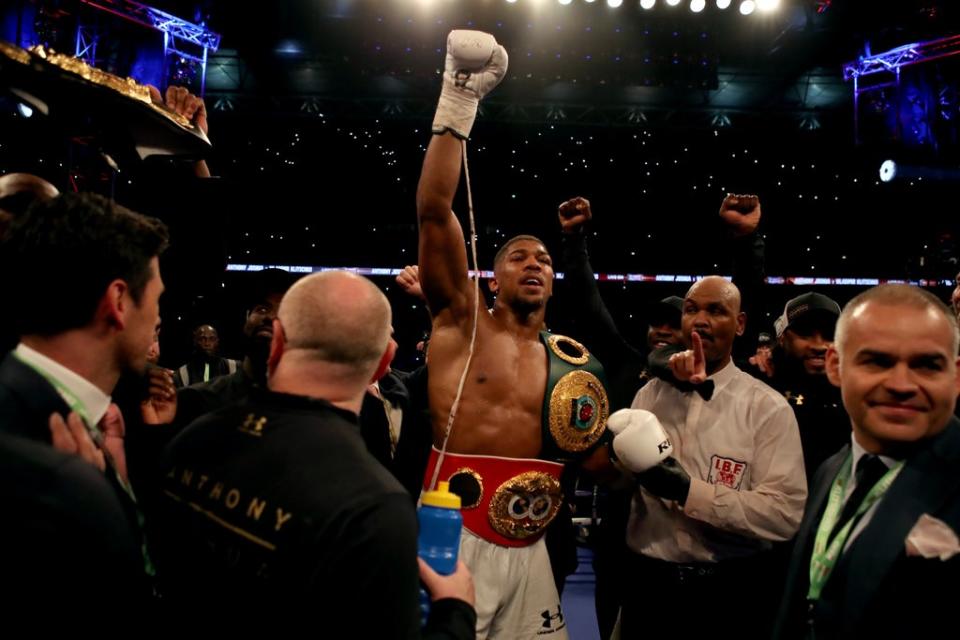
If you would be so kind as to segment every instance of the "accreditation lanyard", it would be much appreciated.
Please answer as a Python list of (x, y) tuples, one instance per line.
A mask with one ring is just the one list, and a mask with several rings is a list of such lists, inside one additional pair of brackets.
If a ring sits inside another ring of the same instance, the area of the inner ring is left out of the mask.
[(852, 466), (852, 453), (847, 456), (831, 488), (828, 503), (818, 528), (811, 557), (809, 587), (807, 597), (809, 601), (818, 599), (848, 539), (854, 525), (887, 491), (902, 468), (903, 461), (898, 462), (881, 477), (862, 500), (853, 517), (849, 519), (828, 545), (829, 537), (836, 525), (843, 505), (843, 499)]
[(77, 413), (81, 418), (92, 439), (102, 453), (112, 471), (118, 483), (134, 504), (141, 541), (141, 550), (147, 575), (151, 576), (155, 575), (155, 570), (149, 556), (145, 540), (143, 536), (145, 521), (136, 499), (132, 486), (120, 475), (112, 456), (109, 451), (104, 445), (104, 435), (97, 426), (93, 424), (86, 407), (76, 394), (69, 389), (59, 380), (41, 368), (23, 359), (18, 357), (21, 361), (35, 371), (57, 390), (69, 407), (71, 411)]

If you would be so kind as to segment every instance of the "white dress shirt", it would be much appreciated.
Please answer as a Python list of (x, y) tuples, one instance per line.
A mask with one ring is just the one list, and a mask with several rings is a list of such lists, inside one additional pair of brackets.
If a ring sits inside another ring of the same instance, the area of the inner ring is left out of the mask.
[[(14, 352), (20, 360), (37, 369), (41, 370), (64, 386), (83, 406), (91, 423), (90, 427), (98, 424), (106, 412), (112, 398), (87, 380), (59, 363), (20, 342)], [(58, 388), (57, 391), (70, 406), (74, 400)]]
[(711, 377), (716, 387), (710, 402), (691, 391), (684, 392), (657, 378), (640, 389), (631, 407), (654, 412), (673, 443), (673, 455), (692, 478), (686, 506), (656, 497), (641, 488), (634, 497), (627, 533), (628, 547), (648, 557), (674, 562), (711, 562), (749, 556), (770, 547), (770, 542), (790, 539), (799, 527), (807, 495), (806, 480), (799, 431), (793, 410), (778, 392), (730, 363)]

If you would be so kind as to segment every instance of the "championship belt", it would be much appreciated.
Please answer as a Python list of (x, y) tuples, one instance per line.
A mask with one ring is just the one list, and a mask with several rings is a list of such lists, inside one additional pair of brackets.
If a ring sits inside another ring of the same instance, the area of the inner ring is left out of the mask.
[[(449, 490), (461, 497), (461, 511), (464, 527), (486, 541), (506, 547), (526, 547), (536, 542), (559, 511), (563, 500), (559, 479), (563, 466), (558, 463), (535, 459), (523, 459), (476, 455), (448, 453), (444, 456), (437, 480), (450, 482)], [(424, 490), (430, 490), (431, 470), (436, 467), (439, 452), (434, 446), (427, 467), (428, 471), (424, 479)]]
[(210, 151), (211, 145), (205, 134), (184, 117), (153, 101), (148, 87), (130, 78), (122, 78), (91, 66), (78, 58), (54, 52), (39, 45), (27, 50), (0, 40), (0, 85), (41, 113), (66, 123), (69, 128), (87, 129), (92, 125), (109, 136), (121, 131), (126, 142), (132, 143), (141, 158), (153, 155), (180, 155), (201, 157)]
[(541, 331), (540, 336), (546, 347), (549, 366), (542, 413), (542, 443), (541, 457), (565, 462), (584, 458), (598, 444), (606, 431), (606, 425), (609, 414), (609, 402), (605, 387), (605, 377), (602, 365), (587, 350), (582, 344), (570, 338)]

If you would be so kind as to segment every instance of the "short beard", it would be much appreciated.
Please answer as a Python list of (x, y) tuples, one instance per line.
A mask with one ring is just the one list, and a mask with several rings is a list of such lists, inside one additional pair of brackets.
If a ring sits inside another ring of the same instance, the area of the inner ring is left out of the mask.
[(245, 355), (250, 358), (251, 362), (256, 370), (265, 370), (270, 351), (271, 339), (272, 338), (255, 334), (246, 338), (245, 345)]
[(529, 302), (516, 298), (515, 298), (509, 306), (518, 315), (526, 317), (538, 312), (546, 306), (546, 302), (545, 300), (537, 302)]

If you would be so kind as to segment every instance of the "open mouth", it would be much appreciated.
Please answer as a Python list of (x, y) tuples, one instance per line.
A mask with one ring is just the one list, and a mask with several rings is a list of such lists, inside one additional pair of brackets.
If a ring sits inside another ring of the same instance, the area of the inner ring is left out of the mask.
[(541, 288), (544, 286), (542, 281), (538, 278), (533, 277), (529, 277), (521, 281), (521, 285), (530, 287), (534, 287)]

